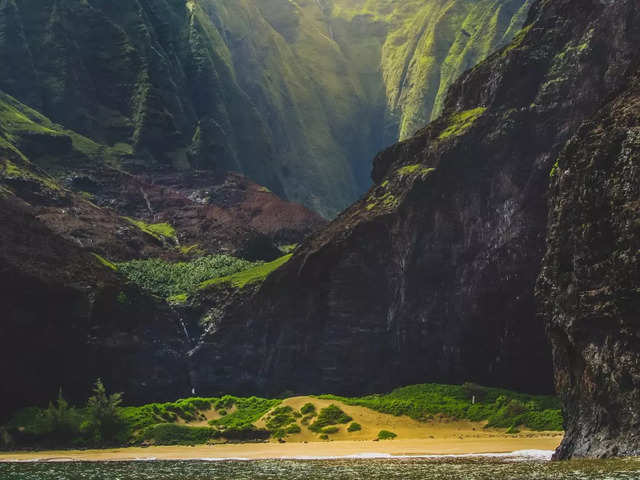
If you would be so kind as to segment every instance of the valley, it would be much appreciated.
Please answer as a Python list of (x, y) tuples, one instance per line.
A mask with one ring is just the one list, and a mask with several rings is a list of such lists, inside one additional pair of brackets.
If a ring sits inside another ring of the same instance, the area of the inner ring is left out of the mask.
[[(493, 453), (526, 449), (555, 450), (554, 460), (640, 456), (640, 247), (640, 7), (637, 0), (286, 0), (0, 0), (0, 366), (0, 449), (28, 452), (0, 454), (0, 459), (61, 457), (60, 448), (83, 460), (130, 460), (146, 448), (156, 457), (174, 460), (242, 455), (257, 459), (302, 455), (311, 443), (328, 456), (373, 453), (393, 454)], [(102, 446), (123, 451), (77, 451)]]

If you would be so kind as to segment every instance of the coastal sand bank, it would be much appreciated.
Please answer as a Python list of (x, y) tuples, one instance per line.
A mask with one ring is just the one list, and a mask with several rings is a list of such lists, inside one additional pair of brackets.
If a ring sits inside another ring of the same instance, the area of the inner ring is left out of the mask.
[(138, 448), (139, 447), (98, 450), (74, 451), (18, 452), (0, 453), (0, 462), (25, 461), (120, 461), (143, 460), (189, 460), (244, 459), (248, 460), (294, 458), (329, 458), (362, 455), (373, 456), (377, 455), (408, 456), (506, 453), (524, 450), (554, 450), (560, 443), (562, 436), (549, 436), (522, 438), (496, 437), (486, 438), (398, 439), (391, 441), (341, 441), (298, 443), (221, 444), (190, 447), (186, 446), (177, 446)]

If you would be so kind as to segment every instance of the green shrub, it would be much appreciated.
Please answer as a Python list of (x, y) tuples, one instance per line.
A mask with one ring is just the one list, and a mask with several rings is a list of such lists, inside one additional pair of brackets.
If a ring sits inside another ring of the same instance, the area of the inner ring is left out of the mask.
[(322, 409), (318, 415), (317, 420), (313, 424), (309, 426), (310, 431), (319, 432), (325, 427), (332, 425), (349, 423), (353, 418), (344, 413), (340, 408), (333, 404), (328, 407)]
[(350, 424), (347, 430), (349, 432), (354, 432), (361, 431), (362, 429), (361, 425), (358, 423), (354, 422)]
[(168, 423), (164, 423), (150, 426), (144, 429), (140, 437), (141, 440), (150, 441), (157, 445), (185, 445), (202, 444), (206, 443), (212, 439), (221, 438), (221, 433), (215, 429), (208, 427), (193, 427)]
[(310, 403), (307, 403), (301, 407), (300, 412), (301, 414), (306, 416), (309, 415), (313, 416), (316, 412), (316, 408), (314, 404)]
[(322, 440), (329, 440), (329, 436), (326, 434), (322, 434), (318, 437)]
[(397, 437), (398, 436), (394, 433), (390, 431), (385, 430), (381, 430), (378, 434), (378, 439), (381, 440), (391, 440)]
[(340, 429), (336, 426), (330, 426), (322, 429), (321, 432), (325, 434), (333, 434), (338, 433)]
[(516, 434), (520, 433), (520, 430), (514, 425), (512, 425), (506, 432), (506, 434)]
[(292, 407), (288, 406), (283, 406), (275, 409), (271, 412), (269, 414), (266, 422), (266, 426), (269, 430), (274, 431), (286, 426), (296, 421), (294, 416)]
[(208, 422), (223, 429), (237, 429), (241, 430), (253, 427), (253, 423), (257, 421), (269, 411), (280, 403), (280, 400), (264, 399), (256, 397), (242, 398), (225, 396), (215, 405), (221, 405), (221, 408), (230, 408), (229, 405), (235, 405), (236, 410), (221, 418)]
[(296, 434), (301, 433), (302, 430), (301, 429), (299, 425), (295, 424), (290, 424), (286, 429), (286, 433), (289, 434)]
[(313, 415), (308, 415), (302, 418), (301, 423), (304, 425), (308, 425), (310, 421), (314, 418), (315, 414), (311, 414)]
[(231, 408), (235, 405), (236, 398), (228, 395), (226, 395), (215, 402), (214, 407), (215, 410), (226, 410)]
[(239, 427), (228, 427), (221, 431), (221, 436), (229, 440), (236, 441), (261, 440), (265, 440), (269, 438), (272, 432), (264, 429), (260, 429), (251, 424), (247, 424)]

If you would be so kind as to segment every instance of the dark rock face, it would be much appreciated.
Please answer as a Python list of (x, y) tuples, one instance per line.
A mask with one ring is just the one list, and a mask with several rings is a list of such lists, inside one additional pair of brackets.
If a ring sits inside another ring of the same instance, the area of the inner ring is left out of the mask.
[(114, 272), (100, 265), (93, 256), (74, 244), (61, 238), (35, 217), (32, 208), (15, 197), (0, 199), (0, 300), (3, 312), (0, 324), (0, 371), (3, 379), (0, 406), (4, 415), (19, 407), (36, 404), (46, 404), (62, 387), (66, 397), (76, 401), (84, 401), (91, 384), (99, 375), (113, 390), (126, 392), (128, 402), (136, 403), (153, 398), (174, 399), (191, 391), (184, 357), (189, 345), (174, 315), (157, 302), (132, 288), (124, 285)]
[[(149, 257), (173, 260), (185, 259), (179, 246), (192, 247), (201, 254), (225, 252), (265, 259), (283, 255), (273, 242), (299, 241), (325, 221), (302, 206), (285, 202), (271, 192), (241, 176), (205, 173), (194, 178), (174, 173), (150, 178), (131, 174), (110, 166), (102, 156), (96, 157), (91, 150), (102, 147), (70, 131), (66, 131), (0, 91), (0, 305), (0, 375), (3, 379), (0, 398), (0, 417), (10, 414), (13, 409), (36, 404), (45, 405), (63, 388), (66, 399), (83, 403), (93, 381), (100, 376), (112, 390), (124, 392), (127, 403), (174, 400), (192, 394), (187, 355), (200, 331), (198, 325), (183, 321), (181, 314), (165, 302), (128, 285), (109, 262)], [(167, 222), (176, 228), (176, 237), (170, 239), (149, 234), (122, 216), (126, 215), (152, 223)]]
[[(552, 381), (550, 355), (543, 321), (537, 314), (534, 290), (546, 247), (548, 176), (566, 143), (599, 109), (626, 86), (638, 60), (640, 11), (635, 0), (614, 2), (561, 0), (535, 4), (525, 29), (512, 44), (463, 76), (450, 90), (443, 116), (412, 138), (385, 151), (376, 159), (373, 177), (376, 184), (365, 197), (310, 240), (250, 298), (216, 308), (208, 331), (191, 354), (197, 386), (202, 391), (234, 390), (239, 392), (328, 391), (345, 393), (377, 391), (417, 381), (470, 381), (550, 392)], [(577, 453), (596, 454), (587, 445), (587, 432), (608, 432), (617, 445), (616, 432), (631, 432), (637, 415), (605, 417), (605, 406), (632, 408), (637, 378), (631, 373), (637, 361), (637, 337), (632, 314), (611, 319), (617, 326), (605, 335), (589, 321), (583, 322), (584, 340), (574, 339), (562, 317), (552, 316), (552, 332), (559, 386), (575, 418), (564, 444), (564, 457), (578, 444)], [(633, 313), (636, 251), (628, 247), (638, 239), (632, 210), (609, 206), (619, 228), (593, 240), (605, 243), (604, 255), (616, 250), (616, 232), (629, 252), (618, 307)], [(605, 379), (608, 369), (580, 383), (580, 375), (603, 354), (613, 373), (620, 373), (620, 388)], [(616, 170), (621, 185), (610, 193), (632, 200), (638, 192), (633, 171)], [(597, 195), (597, 191), (585, 193), (595, 180), (569, 195)], [(627, 392), (624, 400), (606, 400), (617, 392)], [(593, 409), (582, 428), (577, 418)], [(584, 360), (574, 342), (592, 355)], [(605, 275), (597, 280), (598, 285), (609, 285)], [(599, 430), (597, 420), (612, 421)], [(579, 215), (575, 201), (568, 209)], [(626, 328), (617, 342), (618, 326)], [(582, 408), (582, 391), (589, 388)], [(558, 236), (559, 249), (567, 238)], [(577, 310), (564, 315), (581, 315)]]
[(582, 126), (561, 155), (553, 176), (551, 192), (548, 245), (538, 290), (553, 347), (557, 387), (565, 402), (567, 434), (556, 457), (639, 455), (640, 450), (640, 78), (636, 74), (625, 90)]

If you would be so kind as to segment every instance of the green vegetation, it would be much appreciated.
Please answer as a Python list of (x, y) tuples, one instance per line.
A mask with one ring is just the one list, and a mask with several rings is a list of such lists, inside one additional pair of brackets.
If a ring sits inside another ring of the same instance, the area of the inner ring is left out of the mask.
[(549, 174), (549, 177), (552, 178), (557, 174), (559, 167), (559, 162), (560, 161), (556, 160)]
[(330, 426), (322, 429), (321, 432), (324, 434), (334, 434), (339, 432), (340, 430), (341, 429), (337, 426)]
[(390, 431), (385, 430), (381, 430), (378, 434), (377, 438), (380, 440), (391, 440), (397, 437), (397, 434), (394, 433)]
[(204, 289), (216, 285), (223, 285), (227, 284), (237, 288), (243, 288), (248, 285), (263, 281), (267, 278), (269, 274), (276, 270), (290, 260), (293, 254), (289, 254), (268, 263), (262, 263), (242, 271), (227, 276), (206, 281), (200, 284), (199, 288)]
[(455, 136), (459, 136), (471, 127), (474, 123), (487, 109), (483, 107), (479, 107), (474, 109), (468, 110), (452, 115), (449, 119), (449, 124), (440, 134), (438, 138), (442, 140)]
[(122, 434), (126, 427), (124, 419), (121, 414), (122, 395), (118, 393), (109, 395), (101, 380), (97, 380), (85, 407), (77, 408), (70, 406), (60, 391), (56, 402), (50, 403), (47, 409), (31, 408), (26, 408), (19, 411), (11, 418), (5, 429), (7, 433), (17, 445), (49, 447), (72, 446), (80, 447), (87, 446), (105, 446), (118, 444), (122, 442), (124, 438)]
[(309, 424), (311, 421), (316, 415), (315, 413), (304, 416), (301, 420), (301, 424), (304, 425), (309, 425)]
[(418, 175), (424, 178), (435, 170), (435, 168), (430, 168), (425, 166), (421, 164), (415, 164), (411, 165), (407, 165), (402, 167), (397, 170), (397, 174), (401, 177), (413, 175)]
[(111, 442), (115, 440), (122, 426), (122, 419), (119, 412), (119, 408), (122, 402), (122, 393), (116, 393), (109, 395), (101, 379), (97, 379), (93, 389), (93, 394), (88, 400), (86, 410), (88, 419), (88, 423), (85, 427), (91, 434), (96, 444), (104, 441)]
[(279, 250), (284, 254), (290, 254), (294, 252), (298, 246), (299, 244), (295, 243), (297, 244), (292, 244), (282, 245), (278, 246)]
[(347, 430), (349, 432), (354, 432), (361, 431), (362, 429), (361, 425), (359, 423), (355, 422), (354, 422), (350, 424)]
[(508, 434), (516, 434), (520, 433), (520, 431), (515, 425), (511, 425), (513, 426), (509, 427), (505, 433)]
[(314, 404), (310, 403), (307, 403), (301, 407), (300, 412), (303, 415), (309, 415), (314, 416), (316, 413), (316, 408)]
[(181, 254), (184, 255), (191, 255), (195, 254), (202, 253), (202, 251), (199, 244), (193, 244), (195, 245), (185, 246), (180, 246), (179, 249)]
[(189, 262), (183, 262), (171, 263), (161, 259), (136, 260), (117, 264), (120, 272), (131, 282), (151, 293), (168, 299), (172, 303), (184, 303), (188, 295), (195, 292), (203, 281), (219, 277), (224, 277), (260, 264), (225, 255), (212, 255), (198, 258)]
[(398, 206), (399, 201), (397, 197), (390, 192), (386, 192), (385, 194), (380, 197), (376, 197), (375, 195), (371, 195), (368, 199), (369, 202), (365, 208), (369, 211), (376, 209), (380, 209), (383, 213), (394, 209)]
[[(108, 157), (120, 157), (110, 148), (97, 144), (91, 140), (52, 122), (47, 118), (8, 95), (0, 92), (0, 152), (4, 157), (0, 163), (0, 177), (10, 180), (19, 179), (37, 183), (43, 188), (60, 193), (64, 190), (46, 172), (46, 166), (72, 163), (81, 160), (101, 161)], [(34, 148), (42, 152), (30, 160), (25, 153)]]
[(275, 399), (265, 399), (256, 397), (242, 398), (230, 396), (225, 396), (217, 401), (216, 409), (220, 410), (222, 409), (229, 410), (235, 406), (235, 411), (229, 413), (221, 418), (209, 422), (210, 425), (215, 426), (222, 430), (224, 434), (235, 431), (238, 432), (247, 432), (256, 428), (253, 424), (273, 408), (277, 406), (282, 401)]
[(292, 407), (288, 406), (283, 406), (275, 409), (269, 413), (266, 423), (267, 428), (271, 430), (276, 430), (286, 426), (297, 421), (294, 416)]
[(345, 424), (350, 422), (352, 418), (343, 412), (340, 408), (333, 404), (321, 410), (315, 422), (309, 426), (309, 430), (316, 432), (324, 432), (325, 427), (341, 424)]
[(117, 265), (109, 261), (103, 257), (93, 252), (93, 256), (97, 259), (99, 263), (108, 268), (114, 271), (117, 271), (118, 269)]
[[(531, 1), (523, 1), (519, 8), (505, 16), (504, 4), (490, 0), (439, 2), (419, 0), (406, 0), (402, 2), (387, 0), (370, 1), (334, 0), (332, 14), (335, 19), (343, 19), (346, 26), (356, 21), (361, 29), (371, 25), (371, 32), (363, 40), (347, 36), (349, 44), (341, 46), (348, 52), (352, 52), (352, 62), (360, 71), (369, 72), (369, 61), (381, 66), (389, 117), (397, 119), (399, 126), (399, 139), (409, 138), (417, 130), (439, 116), (449, 86), (465, 71), (511, 40), (524, 23)], [(385, 34), (377, 38), (375, 25), (384, 25)]]
[(174, 228), (170, 224), (166, 223), (149, 224), (141, 220), (137, 220), (129, 217), (122, 217), (127, 221), (138, 228), (145, 233), (162, 242), (168, 239), (175, 243), (177, 242), (177, 234)]
[(302, 431), (300, 426), (296, 424), (292, 424), (286, 427), (286, 433), (289, 434), (297, 434), (302, 432), (300, 431)]
[[(289, 406), (281, 406), (281, 399), (247, 398), (229, 396), (204, 398), (196, 397), (172, 402), (123, 407), (121, 394), (108, 394), (103, 382), (97, 381), (89, 399), (83, 407), (75, 407), (68, 404), (60, 392), (57, 399), (46, 408), (26, 408), (16, 412), (7, 424), (0, 428), (4, 443), (19, 447), (39, 448), (94, 447), (131, 444), (188, 445), (221, 440), (235, 441), (280, 438), (300, 433), (302, 429), (296, 420), (303, 415)], [(528, 395), (470, 384), (455, 386), (426, 384), (404, 387), (383, 395), (371, 395), (358, 398), (345, 398), (329, 395), (319, 397), (394, 415), (406, 415), (418, 421), (427, 421), (438, 415), (453, 419), (487, 421), (487, 427), (505, 428), (509, 434), (518, 433), (522, 427), (534, 430), (562, 430), (559, 400), (554, 397)], [(315, 405), (308, 403), (301, 408), (308, 414), (301, 419), (301, 423), (323, 438), (341, 431), (343, 424), (347, 432), (361, 431), (362, 427), (334, 403), (316, 413)], [(380, 439), (394, 438), (393, 432), (381, 433)], [(263, 418), (266, 428), (260, 429), (255, 424)], [(218, 413), (220, 417), (207, 421), (213, 411)]]
[(561, 431), (563, 427), (560, 402), (556, 397), (521, 394), (502, 389), (483, 387), (472, 384), (456, 386), (433, 384), (424, 384), (405, 387), (397, 389), (388, 394), (367, 396), (358, 398), (347, 398), (330, 395), (323, 395), (318, 398), (341, 401), (348, 405), (361, 406), (381, 412), (398, 416), (405, 415), (419, 421), (427, 421), (437, 414), (455, 419), (477, 421), (488, 421), (488, 427), (508, 428), (514, 425), (540, 431)]
[(171, 423), (165, 423), (163, 424), (158, 424), (147, 427), (141, 432), (140, 436), (149, 442), (158, 445), (191, 445), (204, 444), (221, 437), (221, 433), (217, 429), (209, 427), (193, 427)]
[(173, 305), (181, 305), (185, 304), (188, 300), (188, 296), (185, 292), (185, 294), (181, 294), (175, 295), (168, 297), (167, 298), (168, 303), (172, 304)]

